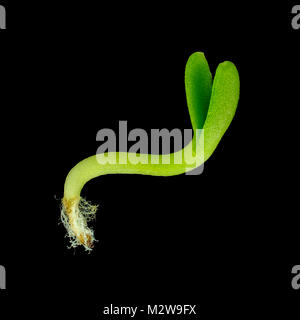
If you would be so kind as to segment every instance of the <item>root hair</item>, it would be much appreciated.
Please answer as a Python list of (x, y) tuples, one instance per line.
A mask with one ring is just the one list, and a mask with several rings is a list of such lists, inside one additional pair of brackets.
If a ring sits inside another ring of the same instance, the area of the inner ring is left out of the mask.
[(88, 227), (87, 222), (90, 222), (95, 219), (95, 214), (97, 210), (98, 206), (92, 204), (88, 201), (83, 198), (75, 199), (68, 200), (64, 198), (61, 205), (61, 220), (63, 224), (67, 231), (66, 235), (70, 240), (70, 248), (75, 248), (81, 244), (88, 252), (92, 250), (95, 239), (93, 230)]

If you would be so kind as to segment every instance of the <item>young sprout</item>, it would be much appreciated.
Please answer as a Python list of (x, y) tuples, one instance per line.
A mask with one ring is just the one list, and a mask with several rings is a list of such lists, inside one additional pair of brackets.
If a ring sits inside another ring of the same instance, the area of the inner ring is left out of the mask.
[[(190, 56), (187, 62), (185, 72), (185, 85), (188, 108), (194, 133), (192, 141), (183, 149), (169, 155), (162, 155), (140, 154), (138, 165), (129, 162), (130, 153), (124, 152), (112, 152), (117, 161), (115, 164), (107, 163), (101, 165), (103, 159), (112, 153), (94, 155), (79, 162), (69, 173), (66, 179), (64, 189), (64, 196), (62, 200), (61, 217), (63, 223), (67, 230), (71, 243), (71, 247), (82, 245), (87, 250), (91, 250), (95, 240), (93, 231), (88, 227), (87, 222), (94, 218), (98, 207), (80, 197), (81, 190), (88, 181), (99, 176), (109, 174), (138, 174), (158, 176), (169, 176), (178, 175), (192, 170), (201, 165), (211, 156), (231, 122), (234, 116), (238, 102), (240, 85), (238, 72), (234, 64), (228, 61), (219, 64), (213, 82), (208, 64), (203, 53), (197, 52)], [(200, 140), (203, 144), (201, 155), (196, 150)], [(203, 129), (204, 135), (200, 139), (196, 129)], [(182, 154), (186, 155), (180, 164), (177, 160), (179, 155), (182, 160)], [(196, 156), (199, 161), (192, 161)], [(127, 160), (124, 165), (124, 158)], [(118, 160), (122, 158), (122, 162)]]

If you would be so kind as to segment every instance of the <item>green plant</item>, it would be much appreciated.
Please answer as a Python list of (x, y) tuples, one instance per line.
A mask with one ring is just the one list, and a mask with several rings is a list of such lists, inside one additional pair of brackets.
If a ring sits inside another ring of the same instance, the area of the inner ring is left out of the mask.
[[(192, 141), (182, 150), (169, 155), (162, 155), (140, 154), (142, 164), (131, 164), (129, 160), (126, 164), (120, 164), (118, 160), (122, 157), (128, 158), (130, 154), (125, 152), (119, 152), (113, 153), (117, 160), (116, 164), (100, 164), (96, 157), (107, 156), (107, 154), (91, 156), (78, 163), (69, 173), (66, 179), (64, 189), (64, 196), (62, 200), (61, 218), (68, 232), (71, 242), (71, 246), (83, 245), (88, 250), (92, 250), (94, 239), (94, 232), (88, 228), (87, 224), (95, 215), (97, 208), (79, 196), (83, 187), (89, 180), (102, 175), (119, 173), (128, 174), (140, 174), (158, 176), (174, 176), (195, 169), (195, 165), (191, 165), (189, 161), (183, 161), (180, 165), (174, 160), (180, 152), (196, 156), (196, 147), (200, 137), (196, 133), (197, 129), (204, 129), (204, 145), (200, 163), (196, 165), (200, 165), (211, 156), (234, 117), (239, 97), (239, 77), (238, 72), (234, 64), (228, 61), (219, 64), (213, 82), (208, 64), (203, 53), (197, 52), (190, 56), (186, 65), (185, 76), (185, 83), (187, 102), (194, 134)], [(169, 157), (169, 164), (164, 164), (164, 157)], [(153, 157), (157, 158), (158, 164), (152, 164)]]

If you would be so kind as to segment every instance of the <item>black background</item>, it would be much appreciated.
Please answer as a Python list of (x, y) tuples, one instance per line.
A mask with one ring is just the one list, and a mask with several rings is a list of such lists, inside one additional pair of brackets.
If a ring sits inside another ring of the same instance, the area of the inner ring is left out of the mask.
[[(145, 4), (87, 4), (73, 1), (14, 5), (1, 1), (7, 8), (7, 30), (1, 30), (1, 76), (2, 198), (0, 246), (0, 263), (7, 268), (7, 290), (0, 293), (1, 310), (8, 309), (11, 318), (15, 315), (84, 317), (88, 319), (100, 318), (103, 306), (111, 303), (127, 305), (160, 304), (198, 304), (201, 318), (230, 317), (237, 320), (246, 316), (267, 316), (274, 313), (292, 319), (299, 303), (299, 293), (291, 288), (291, 269), (299, 260), (299, 219), (296, 205), (298, 194), (292, 182), (297, 180), (297, 110), (299, 83), (300, 32), (291, 29), (291, 4), (274, 5), (250, 4), (205, 6), (202, 2), (186, 2), (180, 5)], [(63, 194), (63, 184), (68, 171), (79, 161), (95, 153), (99, 145), (95, 138), (98, 130), (105, 128), (118, 130), (118, 120), (128, 120), (128, 129), (143, 128), (149, 133), (151, 128), (190, 128), (184, 88), (184, 68), (189, 55), (196, 51), (204, 51), (213, 74), (219, 62), (230, 60), (238, 67), (241, 81), (241, 97), (235, 118), (215, 152), (205, 165), (203, 174), (199, 176), (154, 177), (129, 175), (103, 176), (88, 183), (81, 193), (99, 206), (95, 228), (97, 243), (91, 255), (80, 249), (69, 249), (63, 226), (59, 224), (59, 200)]]

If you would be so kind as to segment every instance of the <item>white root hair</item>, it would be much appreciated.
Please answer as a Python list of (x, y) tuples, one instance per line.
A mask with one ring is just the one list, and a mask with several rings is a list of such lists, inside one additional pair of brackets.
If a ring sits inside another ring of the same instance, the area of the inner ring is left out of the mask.
[(93, 230), (88, 227), (87, 223), (95, 219), (95, 214), (97, 210), (98, 206), (97, 205), (93, 205), (88, 201), (83, 198), (68, 200), (64, 199), (62, 200), (61, 211), (61, 220), (63, 224), (67, 231), (66, 235), (70, 240), (70, 248), (75, 248), (80, 245), (84, 246), (87, 251), (91, 251), (95, 240), (94, 234)]

